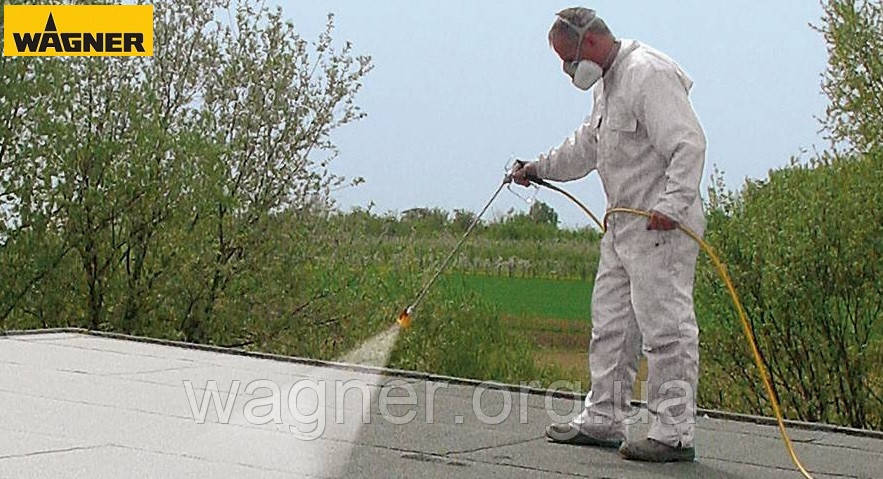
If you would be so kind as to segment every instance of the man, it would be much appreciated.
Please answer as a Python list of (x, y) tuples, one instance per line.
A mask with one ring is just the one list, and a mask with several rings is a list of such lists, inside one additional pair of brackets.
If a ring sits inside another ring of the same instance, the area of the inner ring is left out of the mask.
[[(629, 207), (653, 212), (649, 220), (634, 215), (612, 214), (600, 245), (601, 255), (592, 298), (592, 332), (590, 346), (591, 389), (581, 414), (568, 423), (550, 425), (545, 434), (555, 442), (618, 448), (624, 458), (656, 462), (691, 461), (695, 458), (693, 429), (698, 371), (698, 330), (693, 307), (692, 292), (698, 245), (676, 228), (680, 222), (701, 235), (705, 226), (699, 191), (706, 146), (705, 137), (687, 96), (693, 83), (674, 61), (663, 54), (635, 41), (617, 40), (605, 24), (591, 9), (569, 8), (560, 12), (549, 33), (549, 40), (575, 86), (586, 91), (594, 85), (594, 102), (591, 117), (560, 145), (514, 173), (514, 181), (527, 186), (532, 177), (566, 182), (583, 177), (597, 168), (607, 196), (608, 207)], [(647, 439), (625, 440), (632, 390), (641, 349), (648, 360), (648, 407), (651, 423)]]

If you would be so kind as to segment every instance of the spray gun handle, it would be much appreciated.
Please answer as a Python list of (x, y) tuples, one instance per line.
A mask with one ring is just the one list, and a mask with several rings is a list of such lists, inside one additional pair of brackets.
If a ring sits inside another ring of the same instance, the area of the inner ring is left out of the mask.
[[(507, 173), (504, 179), (504, 184), (509, 184), (513, 182), (513, 177), (515, 173), (526, 166), (529, 162), (519, 159), (514, 159), (511, 167)], [(533, 175), (530, 175), (525, 178), (532, 183), (541, 184), (542, 180), (540, 178)]]
[(512, 183), (515, 172), (519, 170), (523, 165), (523, 161), (518, 159), (512, 159), (511, 163), (507, 163), (506, 169), (506, 173), (504, 177), (503, 183), (508, 184)]
[(512, 183), (514, 174), (525, 166), (528, 163), (525, 161), (517, 158), (512, 160), (511, 166), (509, 168), (504, 178), (504, 184)]

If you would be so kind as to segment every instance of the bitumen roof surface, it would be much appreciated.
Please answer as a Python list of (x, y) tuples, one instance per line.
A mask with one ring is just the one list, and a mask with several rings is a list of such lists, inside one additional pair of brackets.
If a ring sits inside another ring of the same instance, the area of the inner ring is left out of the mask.
[[(774, 426), (699, 416), (696, 431), (697, 462), (686, 464), (653, 465), (622, 460), (614, 450), (547, 443), (542, 434), (554, 415), (576, 414), (581, 403), (575, 398), (559, 397), (418, 374), (270, 356), (258, 357), (218, 350), (72, 332), (0, 335), (0, 478), (174, 478), (181, 477), (242, 478), (342, 477), (669, 478), (800, 478), (790, 462)], [(790, 430), (798, 453), (815, 478), (883, 478), (883, 440), (823, 428)], [(648, 427), (639, 420), (629, 434), (638, 438)]]

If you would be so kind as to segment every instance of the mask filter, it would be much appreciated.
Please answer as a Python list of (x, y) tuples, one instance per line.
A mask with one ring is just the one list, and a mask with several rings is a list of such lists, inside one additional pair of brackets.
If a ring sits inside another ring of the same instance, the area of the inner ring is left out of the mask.
[(574, 85), (581, 90), (586, 91), (590, 89), (603, 75), (603, 70), (597, 63), (587, 60), (583, 60), (578, 62), (569, 62), (565, 64), (564, 70), (571, 78)]

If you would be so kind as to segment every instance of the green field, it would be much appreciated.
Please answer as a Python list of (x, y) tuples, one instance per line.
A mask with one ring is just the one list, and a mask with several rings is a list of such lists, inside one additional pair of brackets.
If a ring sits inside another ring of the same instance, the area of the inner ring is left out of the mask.
[(502, 316), (547, 318), (588, 321), (592, 283), (587, 281), (534, 278), (516, 278), (482, 275), (452, 274), (447, 276), (447, 281), (479, 296), (482, 300), (495, 307)]
[(589, 313), (592, 283), (587, 281), (559, 279), (527, 278), (460, 273), (447, 275), (445, 283), (447, 291), (456, 291), (464, 296), (476, 298), (478, 303), (493, 309), (510, 335), (525, 347), (521, 353), (531, 356), (537, 367), (547, 371), (547, 379), (570, 381), (575, 389), (584, 390), (588, 387), (587, 353), (590, 328)]

